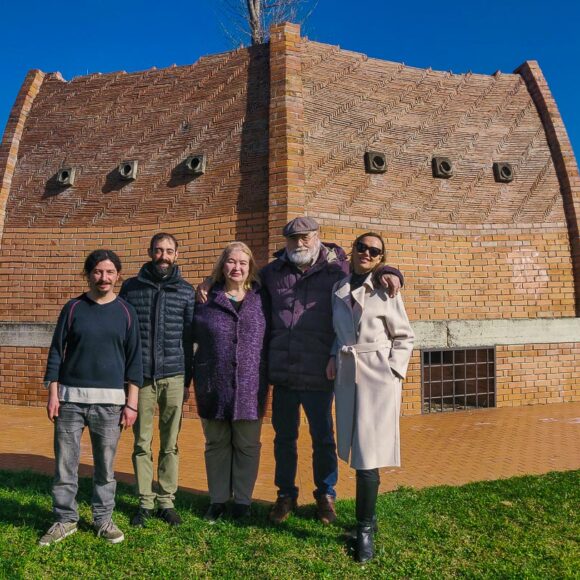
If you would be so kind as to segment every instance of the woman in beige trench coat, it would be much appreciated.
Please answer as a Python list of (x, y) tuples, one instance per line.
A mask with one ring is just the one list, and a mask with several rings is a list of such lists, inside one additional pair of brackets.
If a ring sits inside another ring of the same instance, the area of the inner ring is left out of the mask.
[(356, 509), (357, 520), (356, 555), (359, 562), (365, 562), (374, 556), (373, 533), (376, 528), (375, 506), (380, 481), (378, 467), (400, 466), (399, 422), (402, 380), (405, 376), (413, 346), (414, 336), (400, 295), (391, 298), (382, 286), (374, 283), (373, 272), (385, 261), (385, 246), (381, 235), (370, 232), (358, 237), (353, 244), (351, 275), (335, 285), (332, 298), (333, 318), (336, 340), (327, 369), (328, 378), (335, 378), (335, 397), (338, 455), (357, 470)]

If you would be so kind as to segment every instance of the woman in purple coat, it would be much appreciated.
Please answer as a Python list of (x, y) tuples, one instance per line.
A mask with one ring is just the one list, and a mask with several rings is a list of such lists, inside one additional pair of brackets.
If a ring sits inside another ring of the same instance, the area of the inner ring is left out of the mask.
[(195, 341), (197, 348), (194, 360), (194, 374), (197, 409), (201, 418), (206, 440), (205, 457), (210, 500), (210, 505), (204, 519), (213, 523), (225, 513), (226, 503), (233, 497), (234, 502), (232, 516), (237, 519), (249, 515), (252, 495), (258, 471), (261, 445), (260, 440), (261, 427), (268, 387), (267, 372), (267, 321), (266, 304), (258, 282), (256, 265), (250, 249), (242, 242), (232, 242), (224, 249), (212, 272), (213, 287), (206, 303), (196, 305), (194, 320)]

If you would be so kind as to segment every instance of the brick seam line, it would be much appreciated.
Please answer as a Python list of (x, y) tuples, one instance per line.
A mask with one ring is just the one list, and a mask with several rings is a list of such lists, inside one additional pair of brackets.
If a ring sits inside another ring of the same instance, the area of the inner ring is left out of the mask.
[(10, 114), (0, 148), (0, 174), (1, 178), (0, 187), (0, 247), (2, 243), (6, 213), (7, 202), (18, 157), (19, 148), (25, 125), (35, 99), (45, 78), (45, 73), (37, 69), (29, 71), (22, 85)]
[(578, 167), (564, 123), (546, 80), (537, 61), (526, 61), (513, 72), (521, 75), (532, 98), (542, 121), (560, 185), (568, 228), (572, 258), (576, 306), (576, 317), (580, 316), (580, 229), (579, 225), (580, 207), (580, 179), (578, 173)]
[(303, 213), (305, 208), (304, 191), (305, 179), (304, 156), (304, 117), (302, 73), (302, 55), (300, 25), (284, 23), (272, 27), (270, 31), (270, 101), (269, 124), (269, 164), (268, 225), (269, 231), (268, 250), (271, 255), (282, 243), (281, 229), (287, 221)]

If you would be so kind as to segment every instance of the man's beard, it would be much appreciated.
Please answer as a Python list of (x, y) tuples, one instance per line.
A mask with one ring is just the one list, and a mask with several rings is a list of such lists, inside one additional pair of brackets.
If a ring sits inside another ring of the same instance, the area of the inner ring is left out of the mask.
[(161, 277), (165, 277), (172, 273), (175, 264), (171, 264), (164, 262), (154, 262), (153, 265), (156, 273)]
[(314, 258), (319, 251), (319, 245), (317, 245), (313, 248), (297, 248), (291, 251), (287, 250), (287, 254), (290, 261), (294, 264), (299, 267), (304, 266), (311, 264)]

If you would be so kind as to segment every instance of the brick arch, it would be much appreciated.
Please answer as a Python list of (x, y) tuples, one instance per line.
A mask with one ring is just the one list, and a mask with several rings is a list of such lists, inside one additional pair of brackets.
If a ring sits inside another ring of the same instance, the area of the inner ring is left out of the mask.
[(20, 143), (26, 122), (34, 101), (44, 80), (45, 74), (39, 70), (30, 70), (23, 83), (9, 117), (2, 142), (0, 146), (0, 243), (1, 246), (6, 215), (6, 209), (13, 177), (17, 163)]
[(577, 164), (567, 132), (558, 108), (539, 65), (536, 61), (527, 61), (519, 67), (514, 72), (521, 75), (535, 104), (542, 121), (560, 185), (570, 241), (574, 278), (576, 305), (576, 316), (580, 316), (580, 228), (579, 224), (580, 214), (580, 180)]

